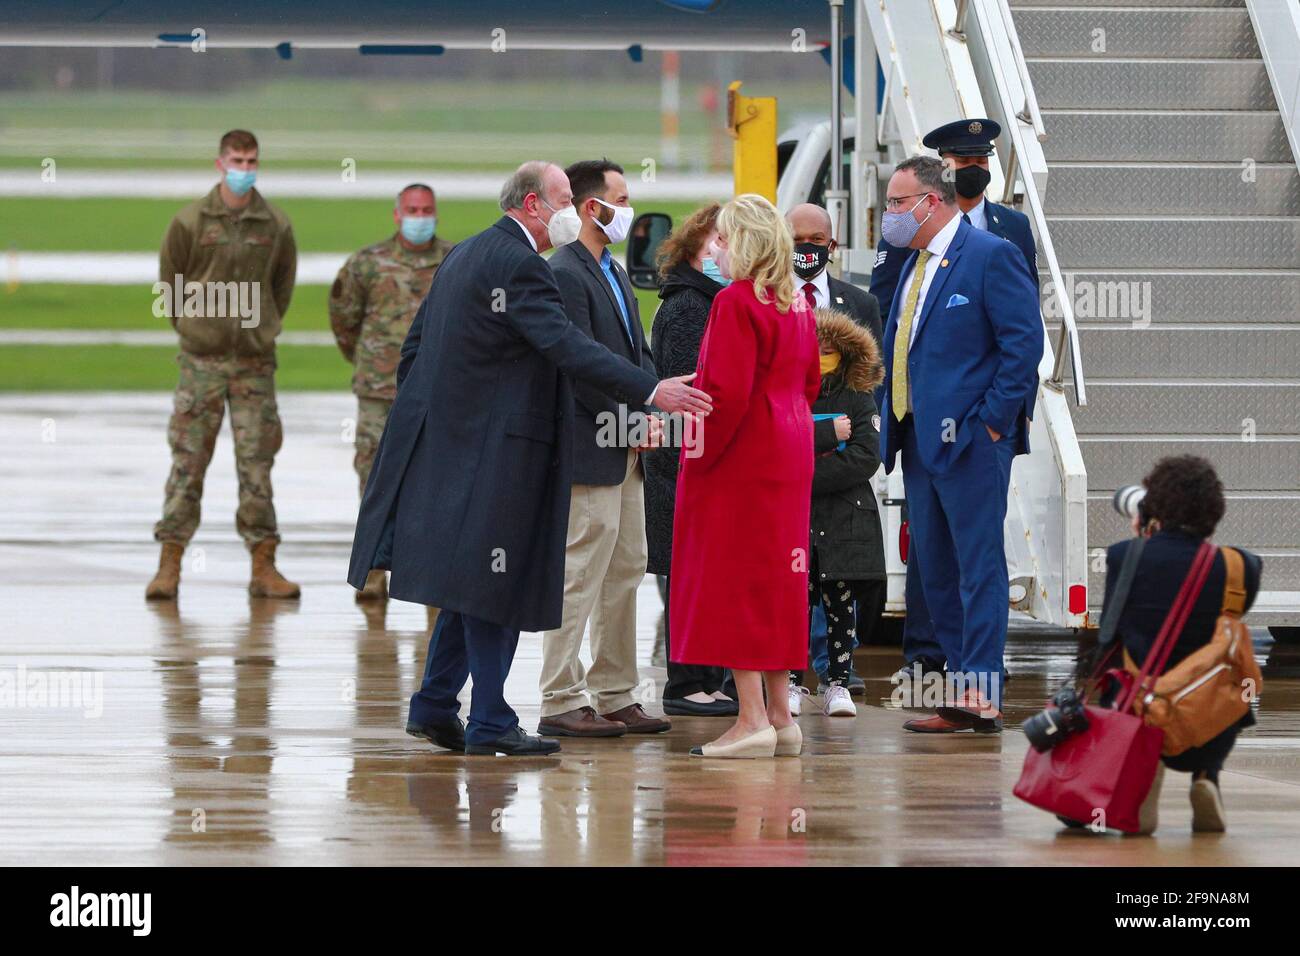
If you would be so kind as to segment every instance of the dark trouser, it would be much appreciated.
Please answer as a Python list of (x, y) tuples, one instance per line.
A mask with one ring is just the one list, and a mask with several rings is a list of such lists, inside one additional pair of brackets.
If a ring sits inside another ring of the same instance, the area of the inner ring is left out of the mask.
[(932, 620), (950, 672), (961, 678), (958, 687), (977, 690), (996, 708), (1000, 708), (1004, 650), (1007, 630), (1009, 585), (1003, 538), (1011, 466), (1014, 455), (1014, 428), (995, 443), (979, 419), (966, 425), (974, 430), (970, 443), (945, 474), (929, 474), (918, 453), (914, 420), (909, 413), (898, 425), (904, 479), (909, 512), (912, 547), (917, 549), (927, 606), (944, 612)]
[(906, 612), (903, 633), (903, 653), (906, 663), (910, 665), (923, 658), (935, 663), (943, 663), (945, 659), (944, 652), (938, 641), (925, 599), (921, 582), (920, 561), (915, 548), (910, 548), (906, 568), (905, 591)]
[(711, 694), (722, 688), (724, 681), (723, 668), (711, 666), (684, 664), (672, 662), (672, 647), (667, 595), (670, 588), (670, 580), (668, 575), (663, 575), (661, 593), (664, 597), (664, 623), (666, 652), (668, 660), (666, 665), (667, 679), (663, 695), (665, 699), (681, 699), (695, 693)]
[(1211, 780), (1217, 783), (1218, 775), (1234, 745), (1241, 728), (1240, 724), (1236, 724), (1200, 746), (1191, 748), (1175, 756), (1162, 758), (1166, 767), (1174, 771), (1190, 773), (1205, 772)]
[(449, 723), (457, 718), (460, 707), (458, 695), (469, 676), (473, 678), (469, 718), (466, 729), (466, 741), (470, 744), (489, 744), (518, 725), (517, 715), (504, 699), (503, 686), (513, 661), (519, 632), (469, 615), (443, 609), (431, 634), (421, 688), (410, 698), (410, 722), (420, 725)]
[[(810, 608), (820, 603), (824, 610), (827, 623), (827, 669), (825, 678), (828, 685), (847, 686), (852, 672), (852, 658), (855, 645), (869, 642), (883, 610), (886, 583), (882, 580), (830, 580), (820, 581), (810, 578), (809, 587)], [(803, 671), (791, 671), (791, 679), (797, 685), (802, 684)]]

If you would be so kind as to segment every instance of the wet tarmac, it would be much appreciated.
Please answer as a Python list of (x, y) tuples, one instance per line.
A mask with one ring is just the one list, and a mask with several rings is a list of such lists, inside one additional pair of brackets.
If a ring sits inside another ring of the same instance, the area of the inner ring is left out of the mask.
[[(282, 395), (286, 441), (275, 471), (283, 571), (304, 586), (300, 602), (249, 599), (246, 556), (233, 530), (235, 486), (229, 434), (222, 435), (209, 476), (202, 527), (187, 557), (178, 605), (147, 605), (141, 595), (158, 557), (151, 537), (167, 465), (164, 431), (170, 395), (0, 396), (0, 608), (0, 864), (850, 864), (1245, 865), (1293, 863), (1300, 840), (1300, 650), (1257, 637), (1266, 683), (1257, 726), (1243, 735), (1222, 779), (1231, 828), (1227, 835), (1191, 835), (1184, 776), (1168, 775), (1155, 838), (1071, 833), (1010, 795), (1027, 745), (1018, 730), (996, 737), (920, 737), (900, 730), (909, 713), (891, 706), (888, 676), (901, 662), (896, 648), (864, 648), (857, 663), (869, 690), (856, 719), (826, 718), (809, 706), (800, 720), (807, 741), (802, 758), (714, 763), (688, 757), (688, 748), (716, 736), (725, 723), (680, 717), (666, 736), (564, 742), (560, 757), (524, 760), (454, 756), (403, 735), (406, 701), (420, 671), (428, 633), (424, 608), (393, 601), (382, 614), (363, 614), (342, 581), (357, 498), (345, 422), (355, 411), (348, 396)], [(1008, 725), (1032, 713), (1072, 667), (1074, 637), (1017, 624), (1009, 648)], [(506, 690), (527, 728), (537, 726), (540, 641), (525, 634)], [(647, 578), (639, 618), (639, 658), (648, 665), (660, 604)], [(645, 694), (653, 711), (664, 671), (644, 665)]]

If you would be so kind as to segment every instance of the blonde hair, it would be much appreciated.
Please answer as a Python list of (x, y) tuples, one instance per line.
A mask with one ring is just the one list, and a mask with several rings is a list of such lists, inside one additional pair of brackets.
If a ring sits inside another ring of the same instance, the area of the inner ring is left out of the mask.
[(786, 312), (791, 308), (795, 293), (793, 266), (793, 240), (787, 224), (775, 207), (765, 198), (756, 194), (742, 194), (727, 203), (718, 214), (717, 228), (727, 239), (729, 271), (733, 280), (750, 279), (759, 302), (768, 303), (769, 292), (779, 311)]

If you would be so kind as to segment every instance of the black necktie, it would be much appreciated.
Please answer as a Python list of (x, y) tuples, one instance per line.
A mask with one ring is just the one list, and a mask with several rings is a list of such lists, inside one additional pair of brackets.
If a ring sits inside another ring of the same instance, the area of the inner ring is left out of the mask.
[(969, 225), (971, 222), (970, 218), (968, 214), (963, 212), (961, 217), (963, 222)]

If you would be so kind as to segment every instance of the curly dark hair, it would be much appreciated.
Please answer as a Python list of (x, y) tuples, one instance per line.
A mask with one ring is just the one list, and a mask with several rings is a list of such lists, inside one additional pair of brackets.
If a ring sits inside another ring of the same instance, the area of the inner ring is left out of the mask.
[(1197, 456), (1184, 455), (1167, 457), (1158, 461), (1142, 483), (1147, 490), (1143, 508), (1150, 517), (1158, 520), (1162, 528), (1175, 528), (1203, 538), (1211, 537), (1225, 512), (1224, 487), (1211, 463), (1207, 459)]
[(713, 202), (695, 211), (661, 243), (657, 257), (658, 272), (661, 280), (665, 280), (678, 264), (691, 260), (698, 252), (703, 239), (713, 231), (722, 205), (717, 202)]

